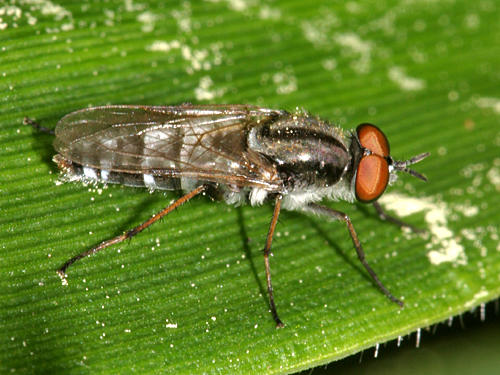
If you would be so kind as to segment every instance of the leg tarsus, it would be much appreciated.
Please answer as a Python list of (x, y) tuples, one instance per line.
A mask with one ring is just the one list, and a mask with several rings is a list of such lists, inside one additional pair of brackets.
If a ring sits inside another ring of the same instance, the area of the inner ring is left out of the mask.
[(416, 233), (425, 233), (426, 231), (422, 229), (416, 227), (403, 221), (402, 220), (387, 213), (378, 202), (374, 201), (372, 203), (374, 207), (377, 212), (380, 219), (386, 221), (390, 222), (397, 225), (402, 228), (408, 228), (412, 231)]
[(380, 280), (375, 272), (367, 262), (365, 258), (365, 254), (362, 248), (362, 246), (355, 231), (351, 221), (348, 215), (342, 212), (320, 205), (314, 203), (310, 203), (305, 210), (334, 219), (344, 221), (346, 224), (355, 248), (357, 253), (358, 258), (377, 286), (392, 302), (397, 303), (401, 308), (404, 305), (402, 301), (394, 296), (384, 285)]
[(55, 135), (55, 131), (54, 130), (40, 125), (40, 123), (26, 116), (25, 118), (24, 116), (23, 122), (25, 125), (29, 125), (33, 127), (35, 129), (44, 133)]
[(66, 276), (66, 272), (67, 268), (77, 261), (85, 257), (96, 253), (110, 246), (131, 238), (145, 229), (195, 196), (206, 190), (207, 186), (205, 185), (201, 185), (177, 200), (141, 224), (122, 234), (102, 242), (98, 245), (88, 250), (73, 257), (64, 263), (57, 271), (58, 275), (64, 280)]

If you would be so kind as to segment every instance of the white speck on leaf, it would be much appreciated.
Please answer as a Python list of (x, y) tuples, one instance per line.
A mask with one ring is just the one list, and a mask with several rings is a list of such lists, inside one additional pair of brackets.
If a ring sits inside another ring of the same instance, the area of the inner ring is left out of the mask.
[(398, 193), (387, 193), (380, 198), (380, 203), (389, 210), (396, 212), (398, 216), (404, 217), (418, 212), (425, 211), (425, 220), (428, 224), (431, 235), (430, 241), (426, 246), (428, 250), (427, 256), (431, 264), (437, 265), (447, 261), (457, 265), (467, 265), (467, 257), (463, 246), (460, 242), (460, 237), (455, 236), (453, 232), (448, 226), (448, 218), (453, 210), (444, 202), (436, 202), (430, 198), (419, 198), (411, 197)]
[(192, 14), (190, 2), (184, 1), (180, 9), (176, 9), (171, 12), (172, 17), (177, 21), (177, 24), (180, 31), (186, 33), (190, 33), (192, 29), (191, 12)]
[(352, 59), (350, 66), (358, 73), (363, 74), (368, 73), (371, 69), (373, 42), (364, 40), (358, 35), (354, 33), (340, 33), (335, 35), (334, 41), (342, 47), (342, 54)]
[(211, 100), (217, 97), (222, 96), (225, 92), (225, 88), (214, 89), (212, 88), (213, 84), (212, 80), (209, 76), (205, 76), (200, 79), (199, 86), (195, 88), (195, 96), (198, 101), (205, 100)]
[(142, 24), (141, 29), (143, 32), (148, 33), (153, 31), (155, 26), (155, 24), (158, 18), (158, 16), (151, 12), (147, 11), (142, 13), (137, 16), (137, 20)]
[(480, 97), (473, 100), (473, 101), (477, 107), (481, 108), (490, 109), (494, 111), (496, 114), (500, 114), (500, 99), (493, 97)]
[(401, 67), (395, 67), (390, 68), (388, 72), (388, 76), (390, 80), (398, 85), (401, 90), (406, 91), (420, 91), (426, 87), (426, 83), (424, 80), (408, 76)]

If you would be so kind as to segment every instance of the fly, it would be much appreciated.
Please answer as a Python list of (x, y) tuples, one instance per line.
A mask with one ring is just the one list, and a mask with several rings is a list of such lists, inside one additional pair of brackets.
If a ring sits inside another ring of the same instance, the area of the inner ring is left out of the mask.
[[(247, 203), (258, 205), (268, 200), (274, 201), (274, 210), (263, 250), (270, 310), (278, 327), (284, 326), (278, 315), (274, 299), (269, 260), (272, 241), (281, 208), (312, 213), (326, 218), (345, 222), (360, 261), (377, 286), (392, 301), (403, 307), (403, 302), (392, 294), (383, 284), (365, 259), (364, 251), (348, 215), (317, 203), (324, 198), (372, 203), (381, 218), (414, 229), (409, 225), (387, 214), (376, 201), (396, 178), (396, 172), (404, 171), (426, 182), (426, 177), (407, 167), (427, 157), (430, 153), (424, 153), (405, 161), (396, 161), (390, 155), (389, 143), (383, 132), (374, 125), (365, 123), (358, 126), (356, 131), (346, 131), (310, 115), (243, 105), (202, 105), (156, 106), (112, 105), (79, 110), (63, 117), (56, 126), (54, 146), (58, 153), (53, 158), (66, 180), (105, 183), (115, 183), (158, 190), (182, 190), (186, 194), (141, 224), (68, 260), (57, 272), (64, 281), (68, 267), (79, 260), (136, 235), (192, 198), (203, 193), (231, 204)], [(34, 121), (26, 118), (25, 122), (40, 128)]]

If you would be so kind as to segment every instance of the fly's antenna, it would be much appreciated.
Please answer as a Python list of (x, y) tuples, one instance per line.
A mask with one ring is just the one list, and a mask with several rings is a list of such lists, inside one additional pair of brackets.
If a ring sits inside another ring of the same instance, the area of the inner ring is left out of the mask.
[(415, 164), (421, 161), (430, 155), (429, 151), (428, 153), (423, 153), (416, 156), (408, 160), (404, 161), (393, 161), (392, 164), (393, 168), (398, 171), (402, 171), (410, 174), (415, 177), (427, 182), (427, 178), (423, 175), (407, 167), (410, 165)]

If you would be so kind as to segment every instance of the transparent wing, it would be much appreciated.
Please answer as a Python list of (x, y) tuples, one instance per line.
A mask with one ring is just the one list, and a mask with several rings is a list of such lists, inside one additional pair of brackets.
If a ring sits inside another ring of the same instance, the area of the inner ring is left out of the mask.
[(269, 190), (277, 190), (281, 185), (273, 165), (261, 155), (248, 149), (246, 142), (249, 129), (287, 113), (257, 107), (238, 105), (219, 106), (215, 105), (201, 106), (186, 105), (182, 106), (110, 106), (90, 108), (71, 113), (60, 120), (56, 128), (56, 139), (54, 146), (59, 153), (67, 159), (85, 166), (117, 172), (152, 174), (180, 178), (184, 177), (228, 184), (238, 186), (259, 186)]

